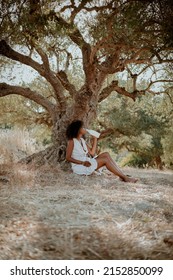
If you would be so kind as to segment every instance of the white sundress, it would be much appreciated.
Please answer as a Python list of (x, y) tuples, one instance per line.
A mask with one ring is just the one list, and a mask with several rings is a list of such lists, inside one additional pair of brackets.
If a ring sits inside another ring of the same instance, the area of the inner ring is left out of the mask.
[(89, 175), (93, 173), (97, 168), (97, 162), (95, 158), (90, 158), (88, 155), (88, 149), (86, 145), (85, 140), (82, 138), (79, 140), (75, 138), (73, 138), (74, 144), (74, 146), (71, 157), (77, 160), (86, 161), (88, 161), (92, 164), (88, 167), (84, 166), (85, 165), (79, 164), (71, 163), (73, 172), (80, 175)]

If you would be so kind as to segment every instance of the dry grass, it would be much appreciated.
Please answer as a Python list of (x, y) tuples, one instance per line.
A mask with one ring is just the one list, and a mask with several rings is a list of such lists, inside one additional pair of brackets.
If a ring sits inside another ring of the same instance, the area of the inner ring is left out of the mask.
[(124, 171), (141, 179), (137, 184), (124, 183), (106, 173), (100, 176), (94, 175), (88, 177), (75, 175), (70, 172), (65, 172), (57, 168), (42, 167), (38, 170), (24, 166), (1, 164), (1, 175), (3, 171), (6, 179), (0, 181), (0, 211), (1, 215), (0, 232), (0, 259), (173, 259), (173, 173), (169, 171), (160, 172), (155, 170), (124, 169)]
[(39, 147), (34, 138), (32, 138), (29, 131), (25, 129), (19, 129), (15, 128), (15, 129), (4, 131), (6, 130), (1, 130), (0, 133), (0, 164), (10, 164), (15, 162), (22, 158), (32, 154), (38, 150), (39, 149), (44, 147)]

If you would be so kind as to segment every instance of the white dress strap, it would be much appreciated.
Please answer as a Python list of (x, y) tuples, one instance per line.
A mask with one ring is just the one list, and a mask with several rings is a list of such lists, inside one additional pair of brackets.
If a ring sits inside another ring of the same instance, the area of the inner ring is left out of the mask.
[(80, 140), (81, 140), (81, 145), (86, 155), (87, 153), (88, 155), (88, 149), (85, 141), (82, 137)]

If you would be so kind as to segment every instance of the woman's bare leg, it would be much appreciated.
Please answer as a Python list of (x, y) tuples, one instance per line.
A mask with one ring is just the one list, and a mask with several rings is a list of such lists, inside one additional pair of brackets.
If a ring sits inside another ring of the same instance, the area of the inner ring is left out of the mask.
[(97, 157), (101, 158), (105, 158), (105, 157), (109, 159), (115, 167), (116, 169), (117, 170), (125, 176), (125, 174), (123, 174), (123, 173), (119, 167), (116, 163), (112, 158), (108, 152), (103, 152), (105, 153), (102, 153)]
[(134, 183), (138, 180), (134, 178), (130, 178), (124, 174), (121, 170), (116, 164), (108, 153), (103, 153), (99, 155), (96, 159), (98, 164), (98, 168), (96, 169), (98, 169), (103, 166), (106, 166), (108, 170), (115, 174), (115, 175), (120, 177), (123, 181), (128, 182), (134, 182)]

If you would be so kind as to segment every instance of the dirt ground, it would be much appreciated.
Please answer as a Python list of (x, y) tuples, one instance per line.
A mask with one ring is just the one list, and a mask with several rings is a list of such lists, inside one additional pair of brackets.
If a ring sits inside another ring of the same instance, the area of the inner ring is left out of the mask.
[(0, 185), (0, 260), (11, 259), (54, 259), (58, 260), (65, 259), (173, 259), (173, 172), (165, 171), (134, 169), (129, 168), (123, 169), (125, 173), (133, 175), (140, 180), (135, 184), (121, 182), (118, 178), (105, 172), (101, 175), (81, 176), (60, 170), (60, 168), (53, 168), (43, 167), (37, 170), (19, 166), (11, 168), (10, 173), (6, 169), (1, 170)]

